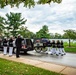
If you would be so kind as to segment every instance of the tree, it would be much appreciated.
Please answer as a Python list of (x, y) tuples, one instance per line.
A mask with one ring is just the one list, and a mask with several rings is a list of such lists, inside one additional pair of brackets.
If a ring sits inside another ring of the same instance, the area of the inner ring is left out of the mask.
[[(17, 35), (21, 25), (26, 24), (24, 23), (28, 20), (24, 20), (24, 18), (21, 18), (21, 13), (12, 13), (11, 11), (9, 15), (7, 12), (6, 17), (7, 17), (6, 22), (6, 28), (9, 35), (10, 35), (16, 36)], [(8, 37), (9, 37), (9, 36), (8, 35)]]
[(52, 33), (50, 33), (50, 38), (53, 39), (54, 39), (55, 35)]
[(5, 6), (10, 5), (12, 7), (17, 6), (17, 7), (22, 3), (24, 3), (24, 7), (30, 7), (28, 8), (33, 7), (36, 5), (34, 4), (47, 4), (45, 3), (50, 4), (52, 2), (56, 3), (54, 2), (59, 3), (63, 2), (61, 1), (63, 0), (38, 0), (36, 3), (36, 0), (0, 0), (0, 8), (4, 8)]
[(61, 34), (57, 33), (56, 32), (54, 38), (59, 39), (63, 38), (62, 37)]
[(5, 18), (4, 18), (0, 16), (0, 35), (1, 37), (3, 33), (3, 29), (6, 27), (4, 27), (5, 23)]
[(37, 32), (36, 33), (36, 37), (39, 38), (50, 38), (50, 34), (48, 30), (48, 26), (45, 25), (41, 28), (43, 29), (41, 29)]
[(28, 28), (23, 26), (19, 29), (21, 30), (17, 33), (21, 34), (24, 38), (34, 38), (35, 36), (35, 34), (27, 29)]
[(69, 40), (69, 48), (71, 46), (70, 43), (70, 39), (76, 40), (76, 31), (71, 29), (67, 30), (64, 30), (65, 34), (64, 32), (64, 37), (68, 38)]

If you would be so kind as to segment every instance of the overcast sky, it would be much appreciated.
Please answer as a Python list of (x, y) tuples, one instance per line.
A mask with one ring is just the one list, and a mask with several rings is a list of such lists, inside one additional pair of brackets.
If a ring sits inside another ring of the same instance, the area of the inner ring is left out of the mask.
[(8, 7), (7, 5), (4, 9), (0, 9), (0, 16), (6, 17), (5, 16), (6, 13), (14, 12), (18, 13), (22, 13), (22, 17), (26, 19), (27, 19), (27, 21), (25, 25), (29, 30), (35, 33), (41, 29), (43, 25), (47, 25), (50, 33), (56, 33), (63, 34), (63, 30), (70, 29), (76, 30), (76, 0), (62, 0), (62, 3), (60, 4), (55, 3), (51, 3), (49, 6), (48, 4), (42, 5), (37, 5), (33, 8), (30, 9), (28, 8), (23, 7), (23, 4), (20, 4), (19, 8), (16, 7), (12, 8), (8, 5)]

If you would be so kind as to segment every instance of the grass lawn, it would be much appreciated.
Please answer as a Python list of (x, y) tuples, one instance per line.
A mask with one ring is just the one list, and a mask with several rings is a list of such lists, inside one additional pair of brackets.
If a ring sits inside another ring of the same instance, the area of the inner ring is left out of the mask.
[(64, 44), (65, 51), (68, 52), (72, 53), (76, 53), (76, 43), (71, 42), (70, 45), (71, 43), (71, 47), (68, 47), (68, 43), (66, 41)]
[(0, 75), (63, 75), (58, 73), (57, 73), (46, 70), (39, 68), (29, 65), (28, 65), (21, 63), (11, 61), (0, 58)]
[(71, 47), (67, 47), (63, 49), (65, 49), (65, 52), (76, 53), (76, 47), (74, 48)]

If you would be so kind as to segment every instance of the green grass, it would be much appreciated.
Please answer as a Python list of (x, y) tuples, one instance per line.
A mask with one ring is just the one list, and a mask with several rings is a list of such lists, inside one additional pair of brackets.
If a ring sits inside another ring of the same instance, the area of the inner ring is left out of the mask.
[[(76, 47), (76, 42), (74, 43), (72, 42), (70, 43), (71, 47)], [(68, 47), (70, 45), (66, 42), (64, 42), (64, 47)]]
[(11, 61), (3, 59), (0, 58), (0, 75), (63, 75), (58, 73), (57, 73), (46, 70), (39, 68), (29, 65), (28, 65), (21, 63)]
[(65, 52), (76, 53), (76, 46), (75, 48), (68, 47), (64, 48), (65, 50)]
[(76, 53), (76, 43), (71, 42), (71, 44), (70, 42), (71, 47), (69, 47), (67, 42), (64, 42), (64, 47), (66, 52), (75, 53)]

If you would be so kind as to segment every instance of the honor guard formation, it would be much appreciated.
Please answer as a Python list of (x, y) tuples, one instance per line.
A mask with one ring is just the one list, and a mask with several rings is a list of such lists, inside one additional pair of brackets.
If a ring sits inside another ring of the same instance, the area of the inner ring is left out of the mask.
[(66, 53), (64, 49), (63, 41), (61, 40), (62, 41), (56, 40), (58, 41), (52, 40), (52, 43), (51, 41), (47, 42), (48, 47), (47, 48), (48, 52), (47, 53), (52, 55), (56, 54), (58, 57), (60, 53), (62, 55), (60, 56), (66, 55)]
[(66, 53), (64, 49), (64, 44), (62, 40), (56, 40), (58, 41), (52, 40), (51, 42), (48, 38), (47, 40), (45, 39), (38, 39), (31, 41), (31, 39), (26, 39), (27, 40), (23, 42), (26, 44), (24, 44), (21, 42), (25, 39), (24, 38), (19, 35), (16, 37), (10, 36), (10, 38), (4, 37), (2, 40), (0, 37), (0, 50), (2, 48), (4, 56), (5, 55), (6, 55), (8, 51), (9, 53), (8, 52), (10, 58), (13, 54), (15, 49), (16, 49), (16, 58), (19, 58), (21, 48), (23, 51), (24, 49), (25, 54), (27, 51), (34, 50), (39, 53), (42, 51), (47, 54), (54, 55), (58, 55), (56, 56), (62, 55), (60, 56), (66, 55)]

